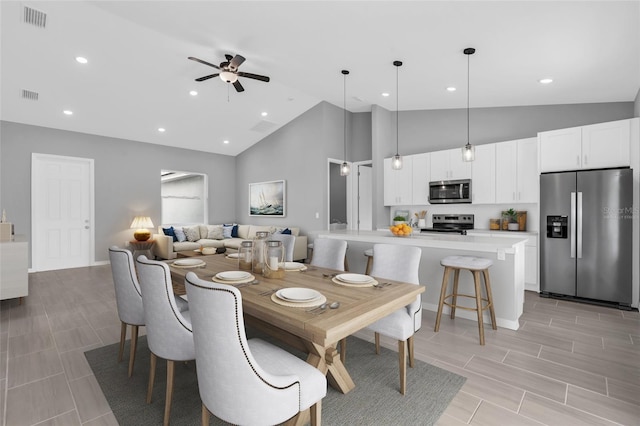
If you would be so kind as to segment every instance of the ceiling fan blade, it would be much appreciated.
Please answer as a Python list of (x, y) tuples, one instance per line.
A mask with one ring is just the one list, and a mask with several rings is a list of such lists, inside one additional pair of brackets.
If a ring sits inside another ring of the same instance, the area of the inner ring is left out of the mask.
[(225, 54), (225, 57), (228, 62), (230, 62), (233, 58), (233, 56), (229, 54)]
[(217, 74), (214, 74), (202, 77), (195, 79), (195, 81), (201, 82), (212, 78), (215, 77), (219, 76), (219, 73), (215, 73)]
[(270, 82), (270, 78), (268, 76), (264, 76), (255, 74), (242, 72), (238, 72), (237, 75), (243, 77), (250, 78), (266, 82)]
[(240, 81), (236, 80), (233, 84), (237, 92), (243, 92), (244, 90), (243, 86), (241, 85)]
[(198, 62), (205, 65), (213, 67), (213, 68), (220, 69), (218, 66), (202, 60), (194, 57), (188, 57), (188, 59)]
[(229, 64), (230, 68), (235, 70), (236, 69), (246, 60), (243, 56), (239, 55), (237, 55), (231, 59)]

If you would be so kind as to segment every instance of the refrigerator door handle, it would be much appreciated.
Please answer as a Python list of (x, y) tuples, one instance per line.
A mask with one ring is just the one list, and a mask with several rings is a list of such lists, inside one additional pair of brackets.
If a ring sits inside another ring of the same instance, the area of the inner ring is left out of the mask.
[(571, 198), (570, 221), (570, 251), (571, 249), (570, 257), (575, 259), (576, 255), (576, 192), (571, 192)]
[(577, 258), (582, 258), (582, 212), (582, 191), (577, 192), (577, 207), (576, 211), (577, 215)]

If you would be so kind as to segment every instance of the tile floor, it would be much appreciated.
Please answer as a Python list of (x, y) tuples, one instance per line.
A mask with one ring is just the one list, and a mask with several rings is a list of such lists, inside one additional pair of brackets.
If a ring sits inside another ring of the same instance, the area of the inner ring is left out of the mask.
[[(640, 317), (638, 313), (542, 298), (533, 293), (527, 293), (520, 331), (486, 329), (486, 346), (479, 346), (476, 323), (467, 320), (443, 318), (440, 333), (433, 333), (435, 313), (424, 311), (424, 326), (416, 335), (415, 349), (417, 358), (467, 377), (467, 381), (439, 421), (438, 425), (591, 425), (640, 425)], [(83, 355), (85, 350), (117, 342), (120, 329), (109, 265), (30, 274), (30, 294), (20, 306), (14, 299), (0, 303), (0, 417), (3, 425), (117, 425), (116, 421)], [(383, 344), (395, 349), (396, 343), (383, 339)]]

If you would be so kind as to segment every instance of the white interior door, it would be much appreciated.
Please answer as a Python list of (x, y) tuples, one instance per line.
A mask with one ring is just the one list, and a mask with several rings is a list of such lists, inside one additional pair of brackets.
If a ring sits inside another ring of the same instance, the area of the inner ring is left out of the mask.
[(365, 230), (372, 230), (372, 168), (371, 164), (361, 164), (357, 166), (357, 179), (355, 179), (357, 187), (357, 191), (353, 191), (357, 198), (357, 209), (353, 209), (358, 218), (351, 222), (357, 225), (352, 229)]
[(32, 268), (37, 271), (62, 269), (89, 266), (94, 260), (94, 230), (93, 226), (94, 212), (94, 167), (93, 160), (89, 159), (38, 154), (32, 154)]

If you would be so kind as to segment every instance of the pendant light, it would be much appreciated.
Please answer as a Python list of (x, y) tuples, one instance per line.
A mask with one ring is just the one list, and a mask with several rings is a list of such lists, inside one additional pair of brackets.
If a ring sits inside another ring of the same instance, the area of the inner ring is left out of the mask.
[(344, 152), (344, 160), (341, 166), (340, 171), (340, 176), (346, 176), (350, 174), (350, 166), (347, 162), (347, 146), (346, 148), (347, 140), (347, 120), (346, 97), (346, 77), (350, 72), (347, 70), (343, 70), (340, 72), (344, 75), (343, 82), (343, 101), (344, 121), (343, 119), (344, 127), (344, 134), (343, 138)]
[(469, 117), (470, 106), (469, 105), (469, 78), (470, 73), (469, 68), (470, 56), (475, 53), (475, 48), (466, 48), (463, 52), (467, 57), (468, 62), (467, 83), (467, 143), (462, 149), (462, 157), (463, 161), (468, 162), (474, 161), (475, 157), (475, 151), (474, 146), (470, 144)]
[(402, 62), (397, 60), (392, 63), (396, 68), (396, 153), (392, 160), (391, 164), (393, 170), (398, 170), (402, 169), (403, 163), (402, 158), (399, 154), (398, 146), (399, 142), (399, 95), (398, 90), (399, 86), (398, 81), (399, 67), (402, 66)]

